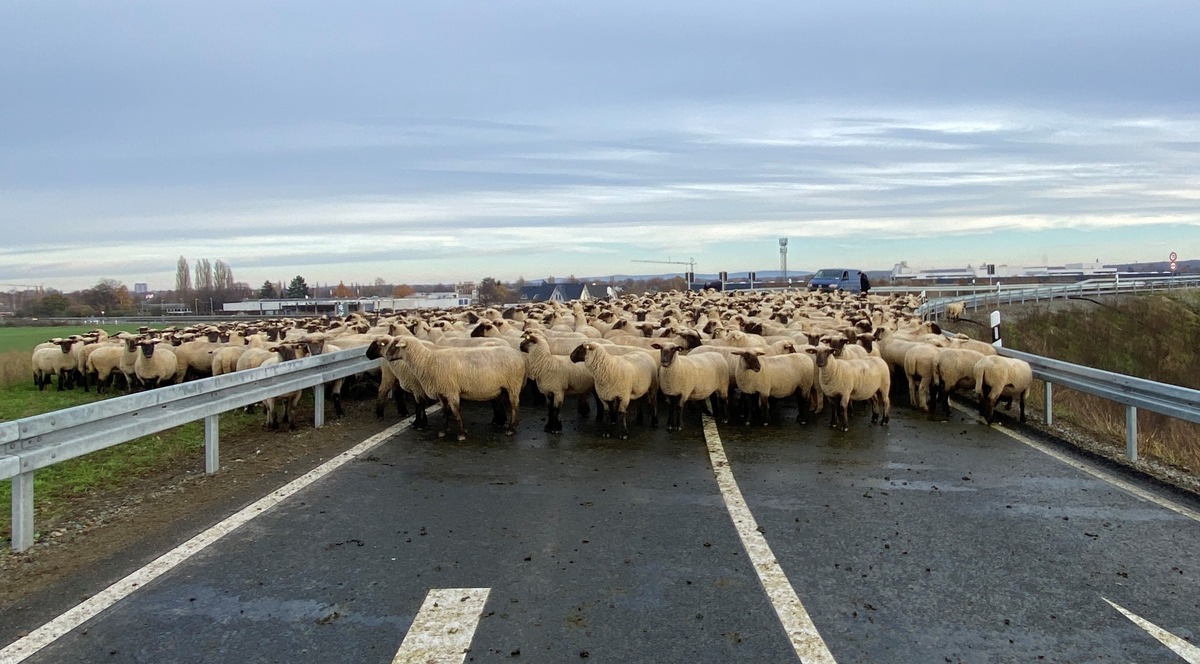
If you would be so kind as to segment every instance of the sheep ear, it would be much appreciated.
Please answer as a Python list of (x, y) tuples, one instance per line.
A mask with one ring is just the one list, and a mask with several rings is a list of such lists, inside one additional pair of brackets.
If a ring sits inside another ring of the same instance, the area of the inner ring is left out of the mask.
[(651, 347), (658, 350), (662, 350), (663, 347), (661, 343), (656, 342), (651, 344)]
[(805, 348), (805, 353), (812, 355), (816, 355), (818, 351), (815, 347), (809, 347)]
[(934, 322), (931, 322), (930, 325), (931, 332), (935, 334), (941, 334), (942, 330), (938, 324)]

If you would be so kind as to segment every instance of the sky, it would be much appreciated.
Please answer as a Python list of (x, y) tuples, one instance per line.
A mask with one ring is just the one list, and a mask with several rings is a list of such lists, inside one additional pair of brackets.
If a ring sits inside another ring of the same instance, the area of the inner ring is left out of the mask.
[(300, 275), (311, 283), (425, 283), (682, 271), (677, 263), (643, 264), (636, 260), (694, 262), (697, 272), (779, 269), (779, 238), (788, 237), (790, 272), (842, 265), (882, 271), (903, 260), (913, 267), (1103, 263), (1200, 258), (1200, 2), (1127, 0), (966, 2), (660, 1), (539, 2), (490, 0), (422, 2), (77, 2), (0, 0), (0, 291), (27, 284), (75, 291), (107, 279), (173, 289), (177, 259), (225, 261), (236, 279), (255, 286)]

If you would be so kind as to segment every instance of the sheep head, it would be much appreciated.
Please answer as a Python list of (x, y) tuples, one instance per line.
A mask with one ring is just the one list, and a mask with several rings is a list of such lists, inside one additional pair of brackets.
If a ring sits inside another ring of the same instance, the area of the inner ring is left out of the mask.
[(651, 344), (651, 347), (660, 351), (660, 362), (662, 367), (667, 368), (671, 366), (676, 356), (682, 349), (681, 345), (671, 342), (656, 342)]
[(570, 355), (571, 362), (577, 363), (584, 362), (590, 352), (594, 352), (596, 349), (596, 344), (588, 342), (589, 343), (582, 343), (574, 349)]
[(760, 372), (762, 367), (760, 357), (763, 353), (762, 349), (755, 348), (751, 349), (738, 351), (733, 351), (733, 354), (740, 356), (743, 365), (748, 371)]

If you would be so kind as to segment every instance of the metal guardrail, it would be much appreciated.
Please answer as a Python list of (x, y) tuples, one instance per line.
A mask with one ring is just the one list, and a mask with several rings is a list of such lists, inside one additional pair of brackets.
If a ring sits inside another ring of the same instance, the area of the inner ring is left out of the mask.
[(1131, 461), (1138, 461), (1137, 409), (1141, 408), (1191, 422), (1200, 424), (1200, 390), (1192, 389), (1129, 376), (999, 347), (998, 352), (1004, 356), (1022, 360), (1030, 364), (1034, 378), (1044, 382), (1044, 416), (1046, 424), (1053, 424), (1053, 405), (1052, 384), (1104, 398), (1126, 406), (1126, 456)]
[[(206, 471), (211, 474), (219, 469), (219, 414), (242, 406), (378, 368), (378, 360), (366, 359), (365, 348), (354, 348), (138, 393), (7, 422), (0, 423), (0, 480), (12, 478), (12, 550), (23, 551), (33, 544), (33, 475), (38, 469), (193, 421), (204, 419)], [(324, 390), (315, 390), (314, 423), (319, 428), (324, 423)]]
[[(1200, 275), (1182, 275), (1170, 277), (1150, 277), (1095, 279), (1063, 284), (1021, 284), (985, 286), (926, 287), (922, 289), (928, 294), (937, 293), (919, 308), (918, 314), (939, 317), (944, 314), (946, 305), (955, 302), (964, 302), (967, 309), (973, 310), (1005, 304), (1020, 304), (1066, 298), (1123, 294), (1134, 294), (1200, 287)], [(897, 289), (889, 288), (879, 288), (871, 291), (888, 292), (910, 292), (916, 288)]]

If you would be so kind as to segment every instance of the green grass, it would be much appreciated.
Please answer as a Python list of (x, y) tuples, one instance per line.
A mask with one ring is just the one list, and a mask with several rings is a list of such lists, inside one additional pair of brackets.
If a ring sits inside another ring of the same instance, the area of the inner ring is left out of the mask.
[[(83, 334), (97, 328), (97, 326), (66, 326), (44, 327), (18, 327), (0, 326), (0, 353), (12, 351), (23, 351), (30, 354), (35, 346), (56, 337), (67, 337), (74, 334)], [(104, 326), (99, 329), (104, 329), (110, 335), (122, 331), (137, 331), (138, 324), (124, 326)]]

